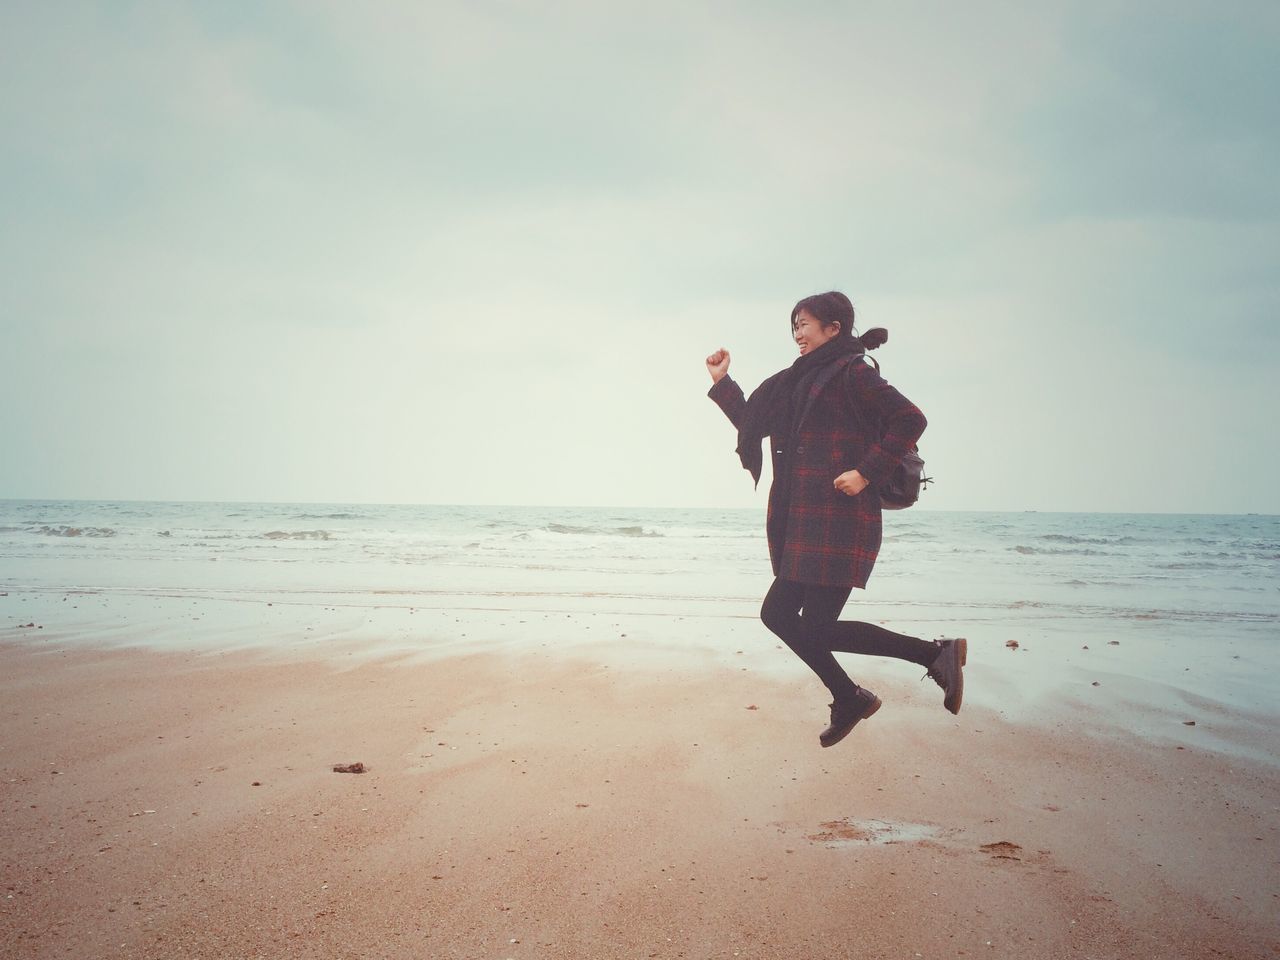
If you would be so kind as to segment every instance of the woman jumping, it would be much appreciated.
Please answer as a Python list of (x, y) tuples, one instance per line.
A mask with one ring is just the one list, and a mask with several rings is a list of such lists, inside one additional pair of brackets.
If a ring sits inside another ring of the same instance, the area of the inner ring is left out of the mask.
[(748, 399), (728, 374), (730, 355), (723, 347), (705, 359), (713, 384), (709, 394), (738, 430), (738, 455), (758, 484), (762, 464), (761, 441), (769, 437), (774, 480), (769, 495), (766, 531), (775, 579), (764, 600), (760, 618), (822, 681), (832, 694), (830, 725), (818, 737), (823, 748), (834, 745), (882, 706), (879, 697), (853, 682), (833, 657), (834, 652), (887, 656), (920, 664), (944, 691), (944, 706), (953, 713), (960, 711), (967, 643), (965, 639), (920, 640), (867, 623), (837, 620), (853, 588), (865, 588), (881, 545), (882, 523), (878, 483), (885, 481), (926, 428), (924, 414), (861, 359), (865, 350), (882, 344), (888, 334), (878, 328), (859, 338), (854, 333), (854, 309), (846, 295), (835, 291), (803, 298), (791, 312), (791, 329), (800, 354), (792, 365), (764, 381)]

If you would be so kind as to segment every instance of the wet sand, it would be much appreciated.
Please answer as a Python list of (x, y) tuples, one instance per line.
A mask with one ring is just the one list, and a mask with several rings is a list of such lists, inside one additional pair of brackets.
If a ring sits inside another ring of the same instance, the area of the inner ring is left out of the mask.
[[(11, 637), (0, 644), (0, 887), (0, 955), (9, 958), (62, 957), (760, 957), (1248, 958), (1280, 955), (1279, 776), (1275, 765), (1195, 745), (1196, 728), (1179, 725), (1180, 737), (1142, 739), (1093, 730), (1086, 707), (1061, 705), (1041, 722), (1010, 721), (975, 696), (957, 718), (943, 711), (939, 690), (900, 670), (880, 672), (875, 685), (886, 707), (829, 751), (816, 745), (826, 707), (810, 678), (674, 652), (639, 663), (623, 649), (570, 653), (539, 649), (429, 658), (245, 651), (221, 653), (94, 648)], [(366, 774), (332, 773), (334, 763), (364, 762)]]

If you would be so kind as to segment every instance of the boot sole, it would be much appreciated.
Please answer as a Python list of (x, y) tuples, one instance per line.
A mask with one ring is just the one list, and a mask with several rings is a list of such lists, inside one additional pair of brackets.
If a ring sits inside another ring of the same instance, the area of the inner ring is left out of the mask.
[(833, 746), (838, 743), (850, 733), (858, 723), (872, 716), (879, 710), (882, 705), (882, 701), (873, 695), (874, 699), (873, 703), (856, 719), (846, 727), (837, 735), (824, 741), (820, 738), (820, 745), (825, 748)]
[(956, 670), (957, 680), (953, 707), (948, 705), (947, 709), (954, 714), (958, 714), (962, 704), (964, 687), (963, 668), (967, 662), (967, 638), (957, 638), (952, 641), (953, 647), (957, 652), (957, 657), (960, 669)]

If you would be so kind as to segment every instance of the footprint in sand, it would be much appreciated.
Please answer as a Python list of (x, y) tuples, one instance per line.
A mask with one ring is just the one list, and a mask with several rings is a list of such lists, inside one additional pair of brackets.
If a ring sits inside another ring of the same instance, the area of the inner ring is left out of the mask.
[(1022, 848), (1017, 844), (1004, 840), (980, 845), (979, 849), (997, 859), (1022, 860), (1020, 855)]

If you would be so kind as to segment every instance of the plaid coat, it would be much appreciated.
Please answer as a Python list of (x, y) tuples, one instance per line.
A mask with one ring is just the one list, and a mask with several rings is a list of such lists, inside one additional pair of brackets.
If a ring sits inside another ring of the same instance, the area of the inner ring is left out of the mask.
[[(809, 584), (864, 588), (877, 558), (882, 536), (881, 506), (875, 484), (886, 479), (926, 428), (925, 415), (858, 356), (824, 367), (807, 394), (795, 436), (772, 436), (770, 446), (774, 481), (770, 490), (767, 525), (769, 550), (775, 577)], [(747, 404), (741, 387), (726, 375), (707, 394), (737, 427)], [(835, 489), (833, 482), (839, 474), (856, 468), (871, 484), (853, 498)], [(883, 427), (883, 439), (874, 433), (877, 421)]]

